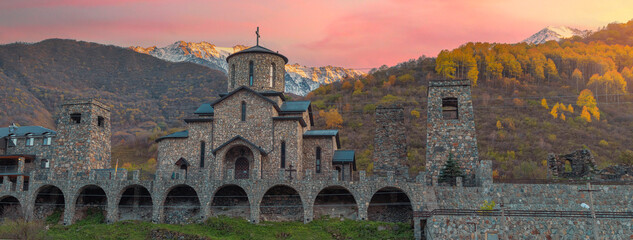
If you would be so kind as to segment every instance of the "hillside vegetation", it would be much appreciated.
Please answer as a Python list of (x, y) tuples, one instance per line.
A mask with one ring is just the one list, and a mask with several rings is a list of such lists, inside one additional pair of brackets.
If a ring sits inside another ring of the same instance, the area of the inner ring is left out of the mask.
[[(342, 127), (341, 138), (344, 147), (356, 150), (360, 169), (372, 171), (374, 112), (376, 105), (398, 103), (405, 107), (409, 152), (408, 164), (413, 175), (424, 168), (426, 137), (426, 87), (430, 79), (448, 79), (461, 78), (470, 79), (473, 85), (473, 103), (475, 110), (480, 158), (493, 160), (495, 178), (546, 178), (545, 161), (548, 153), (560, 154), (587, 147), (592, 151), (600, 167), (616, 164), (633, 164), (633, 97), (631, 93), (633, 85), (633, 48), (628, 45), (620, 45), (618, 39), (626, 40), (632, 38), (633, 21), (625, 24), (610, 25), (603, 30), (589, 36), (593, 41), (575, 38), (559, 42), (551, 41), (541, 45), (515, 44), (468, 43), (456, 49), (442, 51), (436, 59), (422, 57), (390, 68), (386, 66), (373, 70), (369, 76), (323, 86), (307, 96), (313, 103), (314, 110), (319, 112), (317, 119), (318, 127)], [(612, 38), (614, 30), (628, 37)]]
[(226, 78), (222, 72), (192, 63), (171, 63), (121, 47), (71, 40), (51, 39), (32, 44), (17, 43), (0, 46), (0, 95), (0, 126), (7, 126), (12, 122), (24, 125), (40, 125), (54, 129), (54, 119), (55, 109), (65, 99), (99, 97), (112, 108), (112, 125), (115, 143), (121, 140), (133, 139), (137, 133), (164, 129), (181, 125), (181, 119), (195, 110), (199, 104), (216, 98), (218, 93), (225, 90)]

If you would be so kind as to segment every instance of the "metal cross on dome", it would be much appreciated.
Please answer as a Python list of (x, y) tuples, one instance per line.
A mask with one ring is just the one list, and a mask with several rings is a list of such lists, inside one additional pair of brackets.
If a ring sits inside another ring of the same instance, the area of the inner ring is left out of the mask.
[(256, 43), (257, 47), (259, 44), (259, 40), (260, 36), (259, 33), (259, 28), (258, 26), (256, 31), (257, 41), (257, 45)]

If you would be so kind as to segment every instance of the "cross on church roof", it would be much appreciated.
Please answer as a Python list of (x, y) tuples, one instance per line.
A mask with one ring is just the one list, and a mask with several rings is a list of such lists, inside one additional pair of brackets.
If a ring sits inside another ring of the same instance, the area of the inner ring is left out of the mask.
[(296, 172), (298, 170), (294, 169), (293, 170), (293, 166), (294, 165), (290, 164), (288, 169), (284, 170), (286, 171), (290, 174), (289, 175), (288, 179), (290, 180), (293, 180), (292, 173), (292, 172)]
[(259, 40), (260, 36), (259, 33), (259, 28), (258, 26), (256, 31), (257, 41), (257, 45), (256, 43), (257, 47), (259, 44)]

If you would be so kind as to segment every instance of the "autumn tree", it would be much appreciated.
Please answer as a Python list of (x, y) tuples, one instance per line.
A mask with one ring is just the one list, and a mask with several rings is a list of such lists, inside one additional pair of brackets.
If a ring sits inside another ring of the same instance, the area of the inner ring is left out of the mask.
[(572, 80), (576, 82), (577, 91), (579, 91), (579, 82), (583, 80), (583, 76), (581, 71), (580, 70), (576, 68), (573, 72), (572, 75)]
[(364, 88), (364, 84), (359, 80), (356, 80), (355, 84), (354, 82), (354, 89), (355, 93), (357, 91), (362, 92), (363, 88)]
[(337, 109), (333, 108), (328, 111), (321, 110), (319, 111), (319, 115), (325, 119), (326, 125), (329, 128), (341, 128), (343, 123), (343, 119)]
[(450, 52), (451, 51), (446, 50), (442, 50), (438, 55), (436, 59), (436, 63), (435, 70), (437, 74), (446, 79), (454, 79), (455, 77), (456, 70), (456, 66), (455, 62), (451, 59)]
[(344, 90), (348, 90), (352, 89), (352, 83), (351, 85), (350, 81), (345, 81), (342, 85), (342, 89)]
[(582, 110), (580, 117), (586, 121), (587, 122), (591, 122), (591, 117), (589, 113), (589, 111), (588, 111), (586, 106), (584, 106), (583, 105)]
[(547, 101), (544, 97), (541, 101), (541, 106), (545, 108), (545, 109), (549, 109), (549, 105), (548, 107)]

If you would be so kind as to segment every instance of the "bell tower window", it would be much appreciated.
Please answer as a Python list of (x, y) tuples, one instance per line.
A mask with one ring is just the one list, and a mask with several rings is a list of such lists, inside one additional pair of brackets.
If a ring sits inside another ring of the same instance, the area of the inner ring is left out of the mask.
[(281, 168), (285, 168), (286, 158), (286, 146), (285, 141), (282, 141), (281, 144), (281, 154), (280, 152), (281, 157), (280, 162)]
[(270, 82), (270, 86), (272, 89), (274, 82), (274, 71), (275, 65), (273, 62), (270, 67), (270, 76), (269, 80)]
[(443, 119), (458, 119), (459, 115), (458, 114), (458, 102), (457, 98), (443, 98), (442, 101), (442, 113)]
[(234, 87), (235, 85), (235, 64), (232, 64), (231, 71), (230, 73), (231, 77), (230, 87)]
[(71, 115), (70, 113), (71, 123), (77, 124), (81, 123), (81, 113), (72, 113)]
[(249, 86), (253, 86), (254, 76), (254, 65), (253, 61), (250, 61), (249, 64)]

